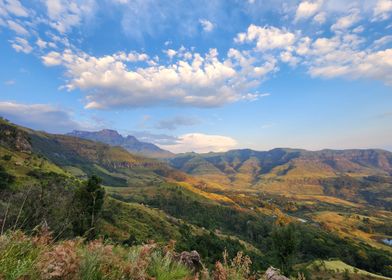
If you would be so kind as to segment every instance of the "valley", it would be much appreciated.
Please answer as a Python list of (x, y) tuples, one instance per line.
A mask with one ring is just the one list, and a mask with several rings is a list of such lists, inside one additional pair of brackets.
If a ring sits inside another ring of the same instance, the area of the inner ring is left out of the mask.
[(198, 154), (194, 153), (173, 155), (166, 158), (154, 158), (130, 153), (122, 147), (68, 135), (59, 135), (36, 131), (15, 125), (5, 120), (0, 120), (0, 165), (3, 171), (2, 180), (8, 180), (1, 189), (0, 208), (0, 220), (4, 231), (18, 228), (31, 235), (43, 221), (58, 239), (73, 238), (79, 234), (74, 230), (80, 214), (72, 214), (66, 209), (73, 209), (73, 193), (82, 187), (85, 181), (94, 175), (101, 178), (106, 195), (93, 232), (117, 244), (135, 245), (148, 243), (150, 239), (162, 245), (176, 239), (175, 249), (179, 251), (198, 251), (206, 266), (212, 269), (215, 262), (221, 260), (224, 250), (233, 258), (239, 250), (251, 257), (254, 271), (263, 271), (270, 265), (279, 266), (275, 236), (281, 228), (291, 227), (295, 228), (296, 251), (293, 269), (318, 274), (306, 264), (319, 260), (327, 261), (335, 259), (373, 274), (370, 279), (376, 279), (378, 275), (391, 278), (392, 248), (382, 240), (392, 239), (392, 153), (380, 150), (310, 151), (291, 149), (276, 149), (265, 152), (246, 150), (235, 150), (224, 153)]

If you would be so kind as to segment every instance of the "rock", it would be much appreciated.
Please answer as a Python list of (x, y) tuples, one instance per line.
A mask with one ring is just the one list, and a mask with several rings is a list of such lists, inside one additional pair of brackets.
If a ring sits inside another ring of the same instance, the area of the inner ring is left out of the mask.
[(202, 271), (203, 265), (201, 261), (201, 258), (198, 252), (196, 251), (187, 252), (186, 250), (175, 256), (175, 259), (180, 262), (187, 266), (189, 268), (196, 272)]
[(280, 270), (271, 266), (272, 267), (269, 267), (265, 273), (265, 279), (268, 280), (290, 280), (290, 279), (282, 275), (281, 276)]
[(1, 122), (0, 120), (0, 143), (1, 145), (11, 149), (14, 150), (21, 152), (28, 153), (30, 154), (32, 149), (31, 145), (29, 141), (29, 137), (27, 133), (3, 121)]

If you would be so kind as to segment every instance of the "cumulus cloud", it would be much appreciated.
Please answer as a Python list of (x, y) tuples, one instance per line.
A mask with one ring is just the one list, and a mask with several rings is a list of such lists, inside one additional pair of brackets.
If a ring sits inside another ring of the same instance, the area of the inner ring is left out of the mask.
[(378, 21), (389, 19), (390, 16), (392, 12), (392, 0), (378, 0), (376, 6), (374, 7), (373, 14), (374, 17), (373, 20)]
[(325, 12), (322, 12), (318, 13), (318, 14), (314, 16), (313, 20), (318, 23), (321, 24), (325, 23), (326, 21), (327, 16)]
[[(295, 20), (297, 21), (302, 19), (306, 19), (311, 17), (315, 15), (320, 9), (322, 5), (322, 1), (320, 0), (316, 1), (302, 1), (298, 6), (296, 11)], [(320, 20), (320, 15), (319, 18), (318, 20)]]
[(93, 14), (96, 5), (95, 0), (74, 1), (70, 0), (45, 0), (47, 11), (48, 18), (50, 19), (50, 23), (51, 27), (55, 29), (61, 33), (66, 33), (74, 27), (80, 25), (82, 21), (86, 19)]
[(351, 27), (360, 20), (360, 11), (357, 9), (353, 9), (349, 14), (338, 19), (336, 23), (331, 26), (331, 30), (335, 31), (339, 31), (347, 29)]
[(69, 90), (80, 89), (87, 92), (87, 109), (123, 108), (162, 105), (209, 107), (220, 106), (224, 104), (250, 98), (254, 99), (256, 95), (249, 94), (249, 89), (260, 82), (256, 81), (273, 69), (273, 61), (268, 61), (258, 67), (244, 70), (242, 66), (252, 63), (239, 61), (242, 57), (240, 53), (236, 56), (229, 55), (228, 59), (220, 60), (216, 49), (212, 49), (203, 56), (197, 52), (192, 53), (181, 48), (174, 62), (167, 65), (159, 64), (155, 61), (147, 60), (147, 66), (140, 66), (136, 67), (126, 58), (130, 57), (124, 53), (119, 53), (98, 57), (92, 56), (82, 52), (75, 53), (69, 49), (62, 53), (53, 51), (42, 57), (43, 63), (48, 66), (63, 65), (66, 69), (66, 75), (69, 79), (65, 87)]
[(385, 36), (384, 36), (376, 40), (375, 40), (373, 44), (374, 48), (378, 49), (381, 48), (386, 45), (390, 43), (391, 41), (392, 43), (392, 35), (387, 35)]
[(214, 28), (215, 27), (213, 23), (210, 21), (206, 19), (200, 19), (199, 21), (202, 27), (205, 32), (211, 32)]
[(0, 1), (0, 10), (3, 10), (3, 13), (5, 13), (20, 17), (26, 17), (28, 16), (28, 12), (26, 8), (23, 6), (19, 0), (3, 0), (5, 1)]
[(47, 104), (24, 104), (12, 102), (6, 102), (2, 101), (0, 104), (0, 115), (3, 117), (8, 119), (13, 122), (31, 128), (39, 130), (45, 130), (50, 132), (59, 133), (68, 132), (74, 129), (79, 129), (84, 128), (80, 124), (73, 120), (72, 119), (71, 114), (63, 110)]
[[(350, 79), (358, 79), (363, 78), (381, 81), (388, 85), (392, 85), (392, 49), (382, 49), (384, 46), (389, 44), (392, 40), (390, 36), (384, 36), (369, 44), (366, 38), (361, 37), (356, 33), (360, 32), (359, 27), (355, 28), (351, 30), (360, 19), (359, 10), (351, 9), (348, 14), (338, 19), (331, 29), (335, 31), (331, 37), (321, 37), (311, 38), (307, 36), (302, 36), (300, 31), (291, 32), (280, 29), (276, 27), (263, 27), (250, 25), (246, 33), (239, 33), (235, 40), (239, 43), (243, 43), (248, 42), (254, 44), (254, 49), (258, 51), (263, 55), (268, 54), (275, 63), (274, 68), (276, 72), (279, 67), (276, 58), (278, 57), (281, 62), (294, 66), (300, 64), (308, 69), (308, 73), (313, 77), (333, 78), (338, 77), (344, 77)], [(244, 63), (245, 59), (238, 59)]]
[(27, 30), (20, 24), (12, 20), (8, 20), (7, 22), (9, 29), (13, 30), (15, 32), (20, 35), (27, 35), (29, 34)]
[(43, 49), (47, 47), (48, 45), (48, 43), (40, 38), (39, 37), (36, 41), (36, 45), (41, 49)]
[(11, 46), (15, 49), (16, 52), (22, 52), (26, 54), (31, 53), (33, 49), (29, 43), (26, 39), (19, 37), (14, 38), (16, 39), (9, 41), (11, 42)]
[(392, 85), (392, 49), (379, 50), (375, 50), (371, 48), (365, 49), (359, 48), (364, 41), (356, 35), (350, 34), (339, 35), (329, 38), (319, 38), (310, 44), (307, 50), (303, 55), (304, 63), (309, 69), (310, 75), (319, 77), (332, 78), (341, 76), (351, 79), (365, 78), (370, 79), (383, 81), (386, 85)]
[(204, 153), (211, 152), (223, 152), (235, 148), (237, 145), (237, 141), (230, 137), (217, 135), (211, 135), (200, 133), (190, 133), (179, 136), (175, 143), (170, 145), (158, 145), (162, 148), (170, 151), (175, 153), (192, 152)]
[(171, 60), (177, 53), (178, 52), (172, 49), (167, 49), (169, 50), (164, 51)]
[(182, 126), (193, 126), (199, 123), (199, 120), (195, 118), (191, 117), (179, 116), (178, 116), (171, 118), (162, 120), (158, 122), (155, 126), (156, 129), (170, 130), (174, 130)]
[(262, 27), (251, 24), (248, 28), (246, 33), (239, 33), (235, 39), (236, 43), (252, 42), (256, 42), (256, 46), (257, 50), (262, 51), (274, 49), (281, 49), (290, 46), (294, 43), (296, 39), (296, 35), (286, 30), (275, 27), (270, 26), (266, 26)]

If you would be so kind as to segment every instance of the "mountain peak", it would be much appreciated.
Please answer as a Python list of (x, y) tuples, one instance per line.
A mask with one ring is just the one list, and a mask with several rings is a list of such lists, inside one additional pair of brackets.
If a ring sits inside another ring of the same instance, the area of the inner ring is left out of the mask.
[(169, 157), (173, 154), (167, 151), (166, 151), (151, 143), (143, 142), (140, 141), (135, 137), (131, 135), (124, 137), (115, 130), (109, 129), (104, 129), (94, 132), (80, 131), (74, 130), (73, 132), (66, 134), (68, 135), (108, 144), (114, 146), (120, 146), (126, 149), (131, 153), (138, 154), (145, 156), (161, 158), (164, 157)]
[(121, 136), (116, 130), (108, 129), (103, 129), (97, 132), (98, 133), (104, 134), (108, 135)]

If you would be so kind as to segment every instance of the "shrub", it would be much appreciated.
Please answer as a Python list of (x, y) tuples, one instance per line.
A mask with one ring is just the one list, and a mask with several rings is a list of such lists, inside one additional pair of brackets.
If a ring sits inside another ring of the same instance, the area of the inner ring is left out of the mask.
[(152, 253), (150, 265), (148, 269), (150, 276), (151, 276), (158, 280), (177, 280), (186, 279), (191, 276), (191, 271), (184, 265), (178, 262), (176, 262), (172, 259), (171, 254), (167, 254), (163, 255), (161, 251), (156, 251)]
[(77, 242), (73, 241), (66, 241), (55, 246), (49, 251), (44, 254), (40, 259), (38, 265), (41, 275), (42, 279), (75, 279), (76, 276), (79, 270), (79, 258), (76, 250)]
[(23, 233), (19, 232), (12, 232), (5, 235), (0, 236), (0, 279), (8, 280), (25, 279), (33, 279), (37, 277), (37, 271), (35, 270), (35, 266), (37, 258), (41, 252), (42, 248), (35, 246), (31, 240), (26, 237)]

